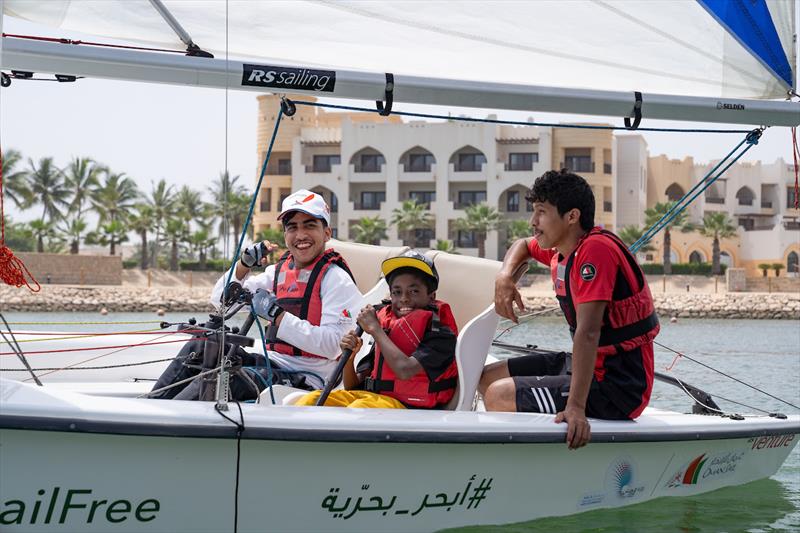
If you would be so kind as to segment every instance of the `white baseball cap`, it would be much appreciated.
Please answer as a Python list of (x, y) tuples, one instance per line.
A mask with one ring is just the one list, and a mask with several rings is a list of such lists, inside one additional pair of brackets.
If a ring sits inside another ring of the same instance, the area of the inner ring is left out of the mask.
[(299, 211), (314, 217), (325, 221), (328, 226), (330, 226), (330, 209), (322, 196), (318, 194), (305, 189), (300, 189), (287, 197), (282, 203), (282, 208), (277, 220), (281, 220), (284, 215), (290, 212)]

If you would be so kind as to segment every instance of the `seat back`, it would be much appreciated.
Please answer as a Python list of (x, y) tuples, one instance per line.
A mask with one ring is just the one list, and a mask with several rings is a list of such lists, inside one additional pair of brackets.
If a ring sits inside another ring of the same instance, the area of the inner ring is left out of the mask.
[(499, 320), (494, 310), (494, 279), (502, 264), (497, 261), (451, 254), (439, 251), (431, 250), (425, 254), (434, 260), (440, 279), (437, 298), (450, 304), (459, 327), (459, 333), (455, 354), (459, 376), (456, 394), (445, 408), (455, 410), (471, 410), (480, 378)]
[(385, 259), (402, 254), (410, 248), (405, 246), (399, 247), (377, 246), (341, 241), (332, 238), (328, 243), (328, 247), (332, 248), (339, 252), (347, 263), (355, 279), (357, 287), (362, 293), (366, 293), (375, 287), (376, 283), (381, 279), (381, 264)]
[(483, 312), (494, 300), (494, 289), (495, 277), (502, 265), (499, 261), (452, 254), (439, 251), (432, 250), (425, 253), (434, 262), (440, 277), (439, 288), (437, 292), (437, 298), (450, 304), (460, 329), (464, 327), (469, 321)]

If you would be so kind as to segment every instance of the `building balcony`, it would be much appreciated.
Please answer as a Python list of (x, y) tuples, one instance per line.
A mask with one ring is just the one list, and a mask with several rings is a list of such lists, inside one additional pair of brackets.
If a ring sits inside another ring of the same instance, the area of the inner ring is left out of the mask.
[(769, 225), (764, 225), (749, 227), (744, 227), (745, 232), (760, 231), (772, 231), (775, 227), (774, 223)]
[(498, 165), (498, 178), (502, 180), (506, 180), (510, 182), (517, 182), (521, 180), (524, 183), (532, 182), (534, 178), (543, 174), (547, 170), (541, 162), (537, 162), (532, 165), (532, 169), (528, 170), (512, 170), (508, 168), (508, 164)]
[(559, 168), (567, 168), (570, 172), (577, 173), (595, 173), (595, 168), (596, 166), (594, 161), (587, 161), (580, 159), (575, 160), (564, 162), (563, 161), (559, 163)]
[(800, 221), (796, 220), (784, 220), (782, 224), (785, 230), (797, 231), (800, 230)]
[(756, 203), (754, 202), (749, 205), (735, 204), (733, 208), (733, 215), (761, 215), (761, 209), (760, 205), (752, 205)]
[(449, 164), (448, 173), (448, 181), (461, 182), (484, 182), (487, 180), (486, 173), (487, 164), (485, 162), (482, 166), (481, 170), (456, 170), (454, 164)]
[(349, 171), (348, 178), (350, 183), (367, 183), (386, 182), (387, 178), (386, 173), (386, 164), (382, 164), (379, 171), (366, 171), (362, 168), (357, 168), (356, 165), (351, 164), (349, 167)]
[(296, 176), (293, 177), (303, 186), (310, 182), (317, 184), (323, 184), (328, 183), (342, 175), (342, 166), (338, 164), (336, 165), (331, 165), (329, 169), (325, 167), (320, 168), (316, 168), (312, 165), (301, 166), (301, 172)]
[(406, 170), (406, 165), (400, 164), (398, 167), (397, 177), (398, 175), (398, 182), (435, 183), (436, 173), (436, 164), (431, 165), (430, 170), (420, 171), (414, 171)]

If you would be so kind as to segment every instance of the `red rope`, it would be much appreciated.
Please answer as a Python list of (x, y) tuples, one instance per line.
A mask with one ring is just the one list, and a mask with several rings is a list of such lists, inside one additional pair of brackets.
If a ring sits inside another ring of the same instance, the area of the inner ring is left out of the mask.
[[(162, 335), (162, 336), (178, 334), (188, 334), (201, 333), (207, 330), (190, 330), (168, 331), (137, 331), (115, 332), (59, 332), (55, 333), (51, 332), (46, 332), (20, 331), (18, 330), (14, 332), (18, 335), (35, 336), (66, 336), (89, 337), (102, 336), (125, 335)], [(47, 342), (49, 339), (44, 339), (40, 342)]]
[[(112, 346), (74, 348), (51, 350), (25, 351), (25, 355), (55, 353), (75, 352), (123, 348), (136, 347), (140, 347), (172, 343), (183, 343), (187, 342), (187, 339), (178, 339), (174, 340), (153, 342), (147, 342), (136, 344), (131, 344)], [(16, 355), (16, 352), (0, 352), (0, 356), (7, 355)]]
[(167, 52), (174, 53), (186, 54), (185, 51), (134, 46), (126, 45), (118, 45), (106, 43), (102, 43), (68, 39), (26, 35), (12, 34), (3, 33), (1, 37), (7, 37), (60, 43), (65, 44), (79, 45), (83, 44), (92, 46), (127, 49), (147, 51)]
[[(683, 353), (676, 352), (677, 354), (674, 358), (670, 365), (665, 368), (666, 371), (671, 371), (680, 358), (683, 357)], [(25, 352), (28, 353), (30, 352)]]
[(794, 166), (795, 180), (795, 194), (794, 209), (800, 209), (800, 171), (798, 168), (798, 161), (800, 158), (800, 148), (798, 147), (797, 134), (797, 127), (791, 127)]
[[(2, 151), (0, 148), (0, 278), (5, 283), (19, 288), (25, 285), (33, 292), (37, 292), (42, 288), (38, 282), (19, 258), (15, 257), (11, 249), (6, 246), (5, 241), (5, 228), (4, 197), (2, 167)], [(28, 280), (29, 278), (37, 287), (32, 287)]]

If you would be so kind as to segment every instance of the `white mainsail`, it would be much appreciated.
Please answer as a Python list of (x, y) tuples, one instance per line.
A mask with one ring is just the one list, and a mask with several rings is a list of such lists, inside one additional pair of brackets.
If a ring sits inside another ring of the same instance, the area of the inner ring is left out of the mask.
[[(698, 2), (630, 0), (624, 2), (602, 1), (438, 1), (416, 2), (392, 1), (210, 1), (164, 0), (164, 4), (200, 47), (224, 57), (227, 38), (230, 56), (260, 58), (286, 63), (431, 77), (604, 90), (621, 90), (696, 96), (757, 98), (784, 98), (789, 87), (744, 46)], [(5, 0), (6, 14), (69, 30), (154, 45), (182, 48), (181, 43), (148, 0), (50, 1)], [(766, 1), (782, 51), (792, 66), (796, 64), (792, 45), (795, 1)]]
[(459, 106), (630, 116), (636, 90), (644, 94), (643, 116), (654, 118), (771, 125), (800, 124), (800, 106), (784, 101), (797, 85), (797, 60), (794, 45), (796, 0), (755, 0), (751, 2), (613, 0), (535, 1), (443, 1), (409, 2), (393, 0), (335, 1), (169, 0), (4, 0), (4, 14), (48, 26), (52, 37), (61, 29), (178, 50), (187, 48), (156, 8), (161, 3), (201, 49), (214, 53), (218, 59), (190, 58), (159, 53), (113, 50), (5, 38), (2, 67), (22, 70), (277, 92), (281, 87), (245, 87), (242, 83), (244, 64), (333, 69), (337, 76), (330, 95), (321, 86), (283, 87), (286, 92), (316, 92), (323, 96), (377, 100), (383, 98), (387, 71), (395, 75), (397, 101)]

